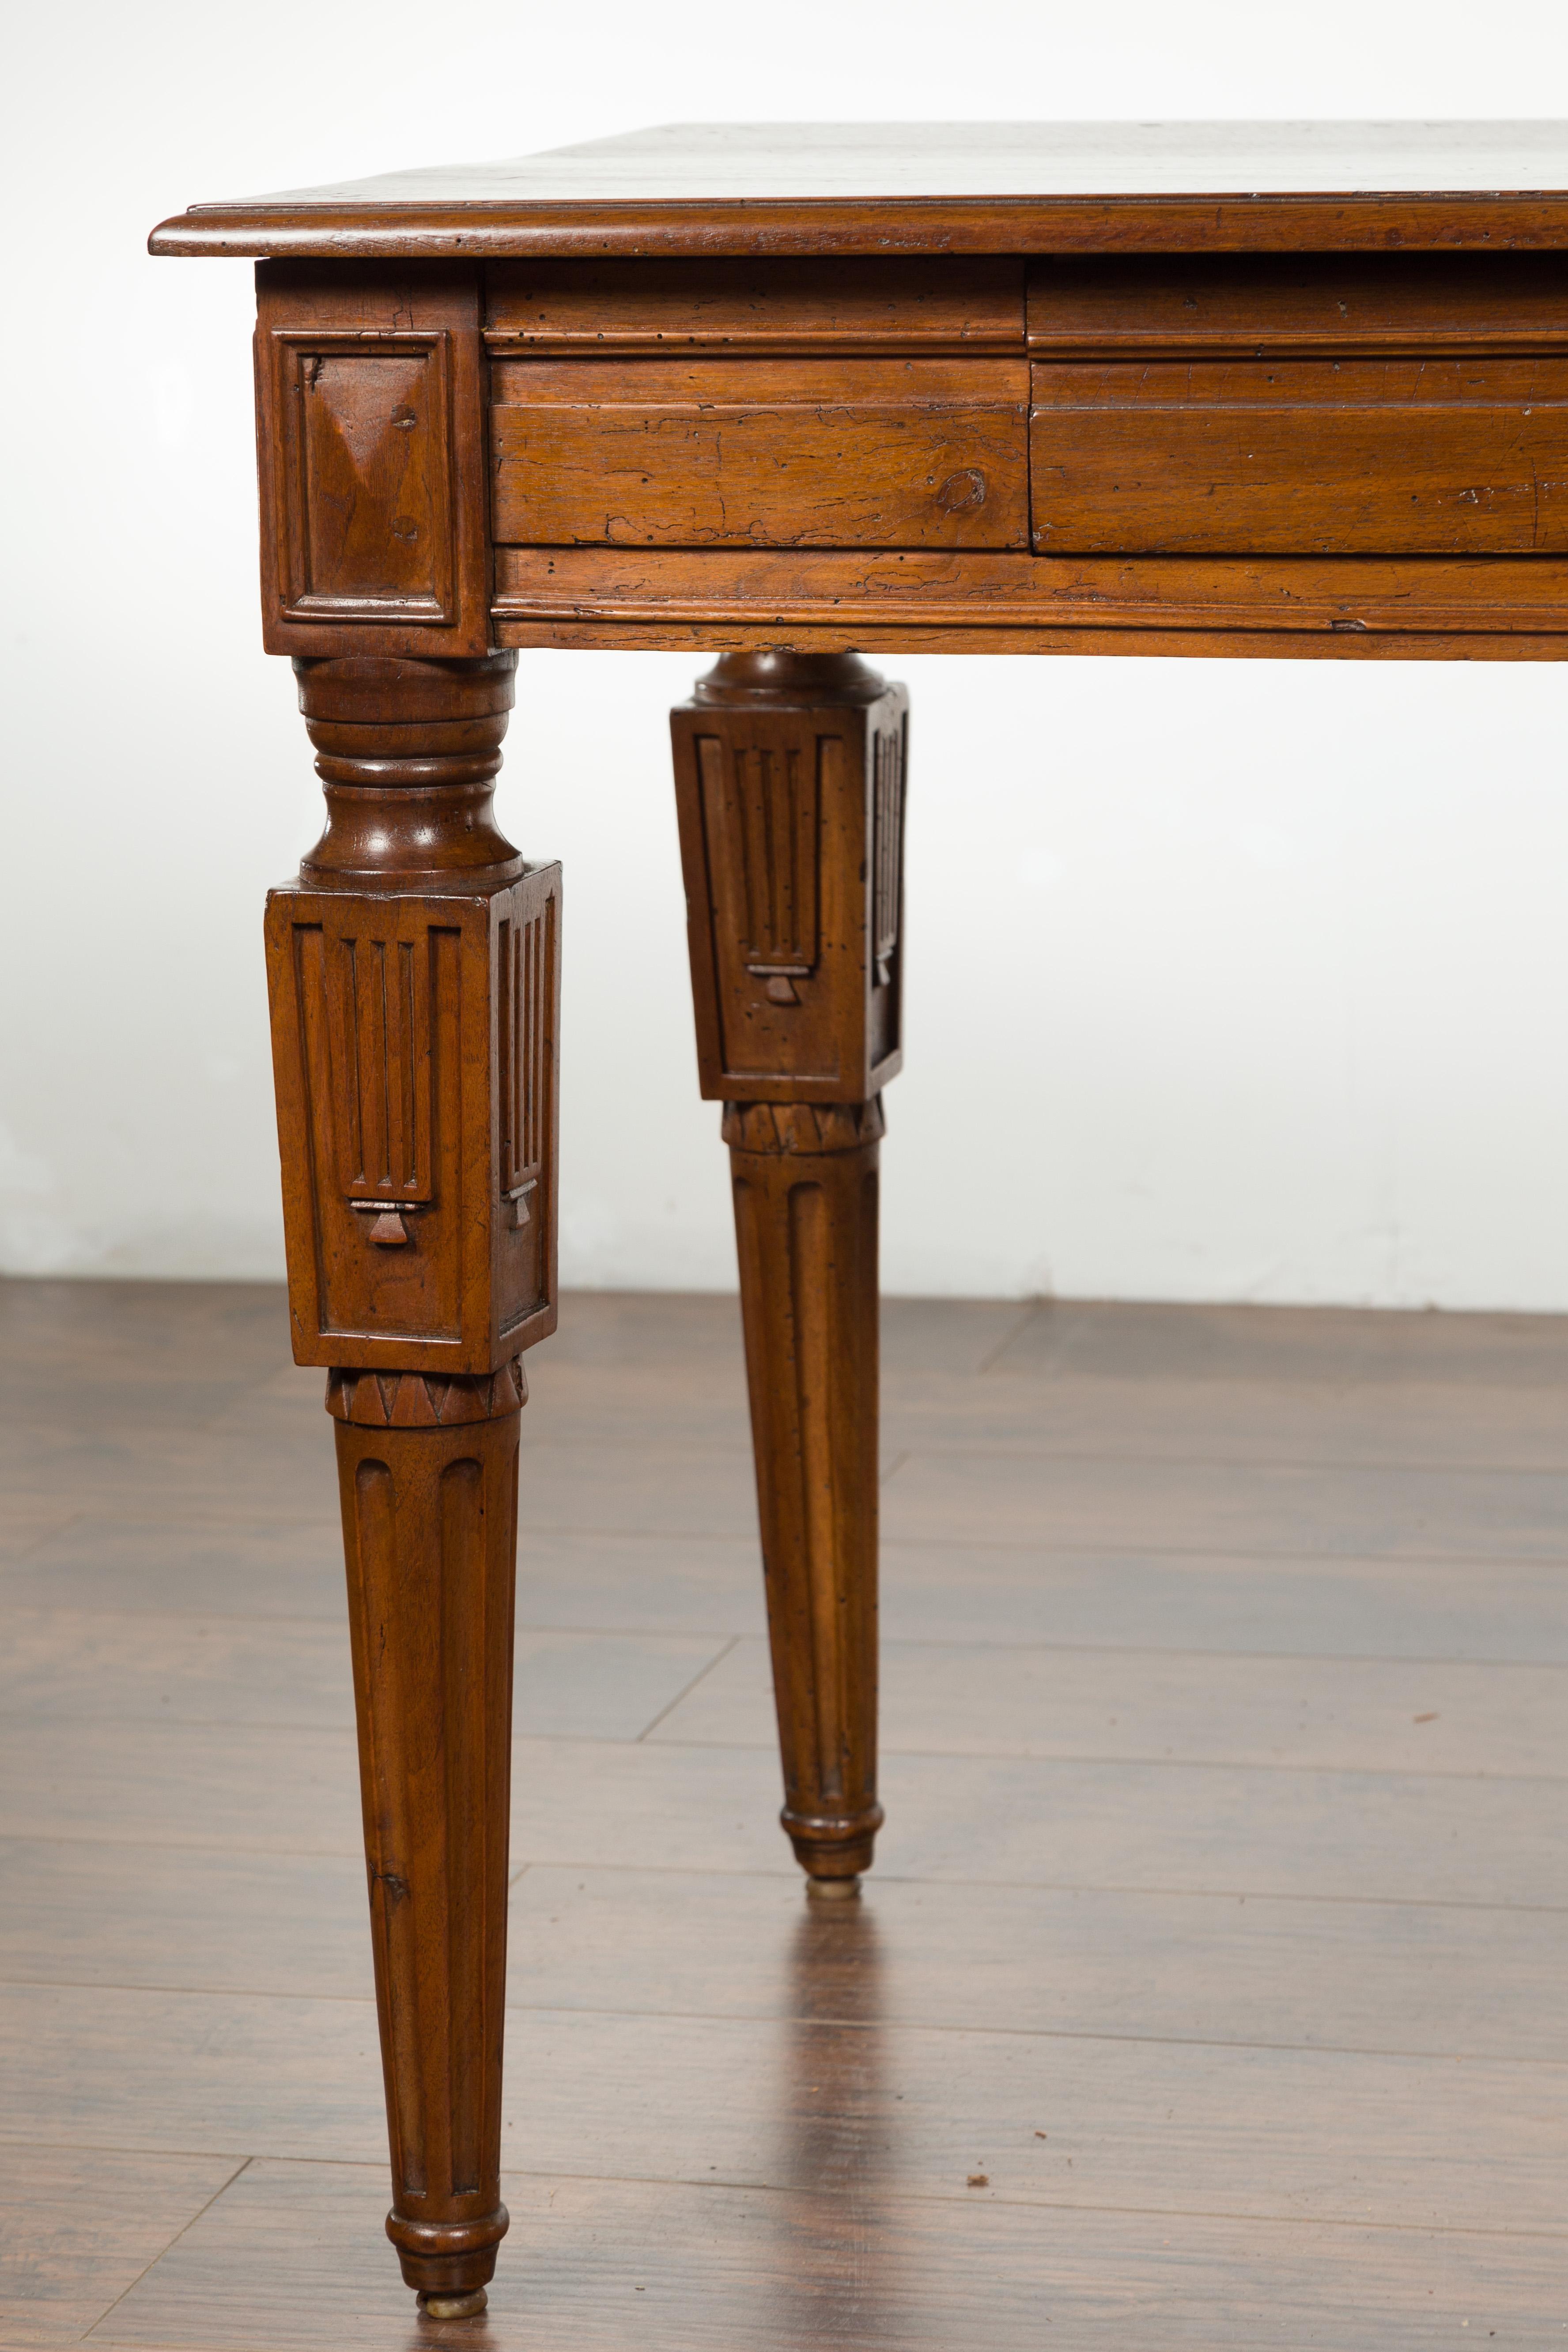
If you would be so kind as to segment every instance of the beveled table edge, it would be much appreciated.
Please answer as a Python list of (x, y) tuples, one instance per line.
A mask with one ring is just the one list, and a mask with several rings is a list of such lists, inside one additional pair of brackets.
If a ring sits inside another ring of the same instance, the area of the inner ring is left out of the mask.
[(1568, 247), (1568, 190), (1477, 192), (1455, 192), (1004, 197), (616, 200), (280, 205), (263, 201), (198, 205), (159, 223), (147, 240), (150, 254), (180, 257), (458, 258), (850, 255), (1020, 255), (1083, 252), (1510, 250)]

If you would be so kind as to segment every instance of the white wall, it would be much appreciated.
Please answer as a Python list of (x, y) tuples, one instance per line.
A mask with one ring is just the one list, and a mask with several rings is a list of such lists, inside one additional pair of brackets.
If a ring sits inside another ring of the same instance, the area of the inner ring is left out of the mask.
[[(4, 950), (0, 1082), (0, 1265), (16, 1272), (268, 1276), (281, 1266), (258, 921), (261, 893), (314, 835), (319, 799), (287, 669), (258, 644), (246, 265), (146, 260), (147, 227), (188, 202), (427, 162), (512, 153), (661, 120), (709, 117), (1568, 115), (1568, 22), (1540, 0), (1489, 21), (1468, 0), (1026, 6), (997, 0), (796, 0), (786, 13), (714, 0), (440, 10), (411, 0), (111, 5), (33, 10), (8, 39), (13, 234), (7, 243)], [(893, 1289), (1568, 1307), (1568, 942), (1561, 913), (1568, 871), (1567, 677), (1552, 667), (919, 658), (895, 665), (915, 689), (908, 1069), (889, 1096), (885, 1274)], [(726, 1286), (733, 1280), (723, 1154), (695, 1084), (663, 712), (693, 674), (685, 656), (526, 656), (500, 804), (514, 839), (567, 864), (563, 1273), (577, 1283)]]

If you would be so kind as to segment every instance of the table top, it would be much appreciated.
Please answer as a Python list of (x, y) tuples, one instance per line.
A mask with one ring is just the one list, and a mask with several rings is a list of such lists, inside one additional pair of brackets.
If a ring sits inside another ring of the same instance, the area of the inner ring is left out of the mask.
[(171, 255), (431, 256), (910, 252), (1345, 248), (1395, 246), (1568, 246), (1568, 122), (1270, 122), (668, 125), (499, 163), (430, 167), (195, 207), (154, 229), (150, 249)]

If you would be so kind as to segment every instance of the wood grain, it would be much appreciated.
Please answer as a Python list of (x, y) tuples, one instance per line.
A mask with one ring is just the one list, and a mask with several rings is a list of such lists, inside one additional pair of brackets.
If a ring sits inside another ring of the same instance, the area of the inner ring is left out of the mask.
[(227, 2157), (153, 2156), (123, 2150), (64, 2148), (45, 2142), (0, 2142), (0, 2205), (11, 2220), (0, 2249), (0, 2327), (9, 2351), (77, 2344), (240, 2170), (240, 2160)]
[(65, 1506), (50, 1504), (47, 1497), (20, 1497), (14, 1507), (8, 1508), (5, 1526), (0, 1530), (0, 1571), (12, 1561), (26, 1560), (37, 1555), (52, 1538), (70, 1528), (77, 1516)]
[[(1091, 1760), (963, 1758), (889, 1755), (880, 1779), (889, 1821), (880, 1836), (880, 1867), (897, 1875), (953, 1882), (1111, 1885), (1359, 1898), (1558, 1905), (1568, 1900), (1568, 1848), (1555, 1806), (1508, 1781), (1424, 1775)], [(765, 1749), (639, 1744), (521, 1742), (515, 1768), (514, 1860), (731, 1870), (776, 1868), (776, 1770)]]
[[(508, 1986), (509, 2007), (778, 2018), (1231, 2043), (1277, 2043), (1447, 2056), (1568, 2059), (1560, 1985), (1568, 1918), (1562, 1911), (1264, 1896), (925, 1884), (878, 1874), (858, 1910), (802, 1909), (793, 1875), (535, 1864), (512, 1886)], [(363, 1871), (356, 1858), (250, 1854), (21, 1840), (0, 1843), (0, 1979), (368, 2001), (372, 1992)]]
[[(1568, 1425), (1550, 1390), (1387, 1384), (1335, 1388), (1314, 1382), (1156, 1380), (1113, 1390), (1093, 1377), (1012, 1375), (999, 1366), (994, 1376), (973, 1384), (889, 1382), (883, 1429), (887, 1454), (977, 1446), (988, 1452), (1147, 1459), (1420, 1468), (1441, 1467), (1557, 1473), (1568, 1468)], [(552, 1428), (577, 1436), (575, 1399), (552, 1399)], [(610, 1389), (605, 1409), (632, 1413), (636, 1403)]]
[[(880, 1781), (889, 1818), (879, 1843), (880, 1867), (896, 1875), (951, 1882), (1117, 1886), (1359, 1898), (1556, 1905), (1568, 1900), (1568, 1842), (1560, 1832), (1557, 1808), (1507, 1781), (1435, 1776), (1115, 1761), (900, 1756), (889, 1757)], [(639, 1744), (520, 1742), (515, 1768), (514, 1861), (755, 1871), (780, 1865), (770, 1814), (778, 1791), (774, 1767), (765, 1749), (695, 1748), (649, 1741)]]
[[(742, 1107), (735, 1116), (755, 1124), (757, 1105), (868, 1105), (902, 1066), (902, 849), (907, 787), (908, 696), (853, 657), (822, 663), (777, 655), (723, 659), (670, 718), (700, 1089), (706, 1098)], [(754, 1148), (778, 1155), (778, 1122)], [(805, 1130), (787, 1150), (814, 1149)], [(742, 1276), (742, 1317), (752, 1294)]]
[[(1547, 1660), (1568, 1661), (1568, 1606), (1542, 1502), (1563, 1473), (1553, 1413), (1568, 1360), (1560, 1320), (889, 1302), (882, 1318), (890, 1402), (927, 1487), (925, 1524), (885, 1550), (891, 1704), (923, 1749), (885, 1758), (880, 1864), (858, 1906), (805, 1907), (773, 1819), (779, 1786), (770, 1746), (689, 1745), (705, 1709), (767, 1704), (744, 1649), (639, 1742), (632, 1697), (742, 1634), (761, 1658), (754, 1534), (678, 1531), (702, 1479), (744, 1486), (734, 1301), (568, 1300), (554, 1422), (544, 1366), (530, 1412), (531, 1479), (558, 1521), (523, 1544), (521, 1620), (552, 1704), (618, 1737), (521, 1738), (516, 1748), (506, 2195), (515, 2220), (483, 2333), (489, 2342), (953, 2345), (1005, 2352), (1064, 2324), (1103, 2342), (1419, 2344), (1452, 2328), (1542, 2342), (1559, 2334), (1561, 1983), (1568, 1858), (1542, 1785), (1500, 1777), (1558, 1739)], [(384, 2242), (383, 2122), (348, 1732), (231, 1719), (282, 1706), (342, 1641), (339, 1578), (321, 1521), (279, 1516), (322, 1432), (316, 1377), (289, 1375), (276, 1292), (243, 1307), (233, 1382), (213, 1297), (84, 1285), (58, 1307), (16, 1285), (0, 1309), (40, 1365), (47, 1416), (107, 1328), (126, 1367), (124, 1420), (99, 1395), (100, 1454), (52, 1451), (18, 1375), (12, 1423), (74, 1481), (69, 1522), (0, 1573), (15, 1651), (0, 1732), (0, 1972), (12, 2247), (52, 2249), (61, 2303), (4, 2307), (0, 2336), (21, 2347), (81, 2333), (71, 2252), (120, 2227), (92, 2167), (253, 2163), (138, 2284), (91, 2340), (237, 2352), (408, 2344)], [(210, 1365), (216, 1409), (176, 1444), (160, 1439), (153, 1391), (183, 1409)], [(80, 2169), (58, 2198), (39, 2136)], [(1146, 1761), (1093, 1748), (1123, 1736), (1161, 1742)], [(114, 1508), (159, 1482), (139, 1525)], [(1221, 1737), (1247, 1762), (1192, 1760)], [(942, 1516), (984, 1490), (961, 1536)], [(1076, 1755), (963, 1753), (1065, 1743)]]
[[(1119, 1759), (1358, 1771), (1500, 1775), (1534, 1780), (1568, 1779), (1568, 1666), (1204, 1655), (1152, 1651), (886, 1643), (882, 1654), (882, 1744), (886, 1752)], [(762, 1746), (769, 1739), (769, 1664), (763, 1644), (740, 1642), (653, 1728), (653, 1740)]]
[[(800, 2190), (858, 2179), (862, 2192), (966, 2204), (970, 2171), (984, 2170), (992, 2201), (1043, 2209), (1095, 2208), (1567, 2236), (1560, 2194), (1562, 2134), (1568, 2124), (1568, 2067), (1530, 2062), (1154, 2042), (742, 2019), (662, 2017), (656, 2032), (637, 2014), (521, 2010), (508, 2014), (513, 2084), (502, 2132), (507, 2168), (549, 2178), (600, 2176)], [(372, 2162), (386, 2130), (369, 2004), (14, 1985), (0, 1989), (0, 2042), (10, 2091), (4, 2136), (37, 2137), (41, 2118), (64, 2109), (81, 2145), (123, 2145), (129, 2132), (143, 2148)]]
[[(484, 2329), (421, 2327), (419, 2339), (531, 2352), (542, 2340), (570, 2352), (1010, 2352), (1049, 2331), (1116, 2352), (1132, 2341), (1155, 2352), (1204, 2344), (1251, 2352), (1261, 2340), (1317, 2338), (1342, 2352), (1417, 2352), (1437, 2338), (1544, 2346), (1560, 2334), (1561, 2244), (1553, 2238), (1483, 2236), (1086, 2211), (1050, 2214), (974, 2199), (911, 2208), (872, 2192), (847, 2204), (823, 2194), (631, 2181), (538, 2180), (513, 2172), (503, 2183), (525, 2259), (499, 2273)], [(380, 2177), (373, 2168), (258, 2161), (123, 2302), (93, 2342), (186, 2352), (250, 2352), (259, 2334), (275, 2352), (401, 2352), (409, 2336), (373, 2265)], [(284, 2274), (272, 2259), (279, 2242), (293, 2250)]]
[(801, 1864), (823, 1891), (844, 1895), (870, 1863), (882, 1813), (877, 1796), (879, 1242), (880, 1089), (901, 1067), (908, 697), (852, 656), (822, 662), (782, 652), (721, 659), (670, 716), (701, 1092), (724, 1102), (722, 1134), (729, 1150), (773, 1682), (784, 1790), (782, 1821)]
[[(1511, 1782), (1427, 1776), (1134, 1763), (896, 1755), (881, 1775), (890, 1824), (883, 1833), (883, 1866), (894, 1874), (963, 1883), (1113, 1885), (1418, 1901), (1568, 1904), (1568, 1862), (1555, 1809), (1525, 1802)], [(352, 1743), (347, 1733), (228, 1730), (176, 1725), (41, 1724), (0, 1730), (0, 1835), (100, 1839), (261, 1852), (353, 1855), (360, 1846)], [(516, 1745), (513, 1771), (512, 1861), (772, 1873), (790, 1866), (777, 1836), (778, 1769), (765, 1749), (526, 1738)]]
[[(1053, 1376), (1070, 1372), (1122, 1385), (1133, 1396), (1150, 1382), (1174, 1378), (1196, 1383), (1232, 1381), (1350, 1391), (1406, 1387), (1422, 1394), (1453, 1385), (1478, 1391), (1473, 1409), (1483, 1410), (1485, 1396), (1526, 1390), (1552, 1396), (1568, 1379), (1568, 1316), (1384, 1311), (1371, 1314), (1343, 1307), (1297, 1307), (1053, 1300), (1037, 1302), (1020, 1317), (985, 1360), (987, 1370)], [(1384, 1405), (1381, 1393), (1371, 1407), (1374, 1419)]]
[[(25, 1433), (16, 1422), (0, 1428), (0, 1480), (26, 1506), (51, 1505), (57, 1523), (83, 1510), (142, 1520), (170, 1513), (170, 1496), (177, 1494), (180, 1517), (210, 1521), (230, 1511), (256, 1523), (289, 1528), (331, 1520), (334, 1502), (330, 1456), (317, 1444), (313, 1473), (298, 1461), (298, 1448), (288, 1449), (288, 1480), (279, 1479), (278, 1454), (264, 1442), (248, 1445), (236, 1433), (221, 1438), (166, 1420), (155, 1433), (132, 1426), (86, 1426), (79, 1420), (33, 1423)], [(74, 1510), (64, 1509), (61, 1497), (69, 1497)]]
[(494, 614), (500, 644), (590, 643), (590, 626), (614, 625), (617, 639), (700, 651), (706, 644), (776, 646), (781, 626), (800, 648), (920, 649), (924, 646), (1008, 651), (1171, 652), (1190, 631), (1195, 655), (1257, 635), (1256, 653), (1352, 657), (1397, 651), (1444, 656), (1457, 638), (1492, 647), (1495, 657), (1537, 657), (1532, 639), (1563, 634), (1564, 568), (1549, 556), (1494, 557), (1465, 562), (1433, 554), (1395, 558), (1262, 555), (1104, 557), (950, 551), (736, 550), (717, 546), (693, 549), (497, 548)]
[(533, 545), (1025, 548), (1028, 542), (1027, 372), (1023, 361), (891, 359), (874, 361), (499, 361), (493, 369), (494, 539)]
[[(1346, 1555), (1128, 1551), (912, 1541), (884, 1544), (884, 1625), (889, 1638), (916, 1641), (1058, 1642), (1114, 1648), (1146, 1646), (1300, 1656), (1468, 1658), (1502, 1663), (1568, 1663), (1568, 1589), (1556, 1561), (1490, 1563), (1483, 1570), (1468, 1559), (1395, 1560)], [(1106, 1455), (1106, 1472), (1113, 1474), (1118, 1456)]]
[[(132, 1616), (14, 1608), (0, 1609), (0, 1706), (13, 1722), (41, 1717), (315, 1728), (349, 1727), (353, 1720), (347, 1629), (342, 1624), (248, 1617)], [(524, 1630), (516, 1643), (515, 1716), (519, 1730), (532, 1735), (635, 1739), (721, 1654), (723, 1636)]]
[[(346, 1625), (340, 1529), (334, 1518), (258, 1521), (239, 1507), (228, 1517), (158, 1518), (98, 1508), (73, 1514), (0, 1570), (0, 1595), (5, 1604), (129, 1615), (137, 1612), (311, 1620), (335, 1626)], [(317, 1475), (321, 1471), (317, 1399), (312, 1394), (309, 1416), (309, 1460)], [(310, 1373), (312, 1391), (321, 1376)]]
[(748, 260), (499, 264), (486, 274), (487, 340), (492, 351), (580, 352), (604, 356), (666, 349), (720, 349), (767, 353), (964, 351), (1014, 352), (1024, 342), (1022, 265), (1001, 257), (965, 260), (891, 257), (867, 260), (806, 260), (763, 266)]
[(1500, 556), (1562, 552), (1568, 548), (1568, 481), (1560, 455), (1568, 401), (1568, 360), (1234, 361), (1037, 363), (1032, 372), (1030, 477), (1034, 545), (1042, 552)]
[(97, 1722), (68, 1718), (0, 1725), (0, 1835), (148, 1842), (189, 1847), (354, 1855), (361, 1848), (353, 1731), (310, 1730), (165, 1722)]
[(103, 1282), (69, 1279), (0, 1277), (0, 1327), (7, 1339), (0, 1376), (6, 1402), (39, 1416), (47, 1395), (67, 1395), (72, 1380), (90, 1391), (94, 1402), (114, 1401), (117, 1418), (139, 1418), (144, 1391), (172, 1383), (178, 1389), (205, 1379), (226, 1386), (268, 1376), (288, 1352), (279, 1317), (287, 1313), (279, 1284), (190, 1282), (174, 1303), (166, 1283), (140, 1280)]
[(1432, 630), (1352, 620), (1280, 628), (1256, 614), (1242, 621), (1168, 623), (1159, 616), (1066, 619), (1055, 614), (978, 616), (973, 609), (929, 620), (884, 613), (872, 618), (826, 603), (791, 605), (763, 596), (748, 607), (686, 615), (658, 604), (632, 614), (496, 619), (497, 642), (508, 647), (679, 652), (703, 659), (718, 652), (772, 651), (786, 630), (792, 651), (824, 656), (850, 651), (878, 655), (956, 654), (1199, 659), (1512, 662), (1568, 660), (1568, 632), (1561, 628), (1561, 612), (1521, 624), (1511, 613)]
[(772, 2017), (1216, 2043), (1289, 2043), (1308, 2047), (1563, 2060), (1568, 2038), (1558, 1987), (1568, 1926), (1563, 1912), (1226, 1895), (1133, 1894), (1111, 1889), (939, 1885), (875, 1874), (857, 1909), (801, 1911), (788, 1883), (760, 1876), (534, 1865), (514, 1886), (509, 1997), (513, 2005), (607, 2010), (627, 2001), (624, 1953), (637, 1952), (636, 2002), (645, 2013)]
[(1062, 258), (1036, 262), (1028, 272), (1028, 340), (1032, 352), (1058, 356), (1243, 353), (1373, 352), (1380, 355), (1551, 351), (1567, 339), (1568, 272), (1560, 255), (1514, 253), (1492, 256), (1296, 255), (1286, 264), (1250, 257), (1162, 256), (1158, 260)]
[(1220, 1550), (1445, 1559), (1545, 1560), (1568, 1555), (1568, 1478), (1554, 1471), (1515, 1472), (1345, 1465), (1330, 1486), (1310, 1467), (1285, 1465), (1157, 1461), (1125, 1465), (1112, 1482), (1093, 1460), (1033, 1458), (977, 1449), (960, 1454), (910, 1454), (887, 1481), (883, 1497), (884, 1527), (892, 1539), (964, 1541), (983, 1515), (990, 1540), (1037, 1544), (1043, 1535), (1064, 1549)]
[(337, 652), (344, 632), (361, 656), (481, 656), (489, 647), (483, 474), (468, 457), (480, 429), (482, 359), (478, 271), (459, 264), (345, 274), (316, 262), (272, 261), (258, 273), (257, 381), (264, 640), (268, 653), (308, 656)]
[(263, 1853), (95, 1839), (0, 1838), (0, 1979), (371, 2000), (373, 1990), (363, 1859), (356, 1854)]
[[(1175, 1978), (1120, 2032), (847, 2021), (816, 2006), (843, 1978), (808, 1920), (800, 2014), (677, 2013), (621, 2005), (517, 2012), (527, 2100), (502, 2117), (500, 2041), (510, 1862), (764, 1879), (771, 1758), (745, 1744), (757, 1706), (754, 1653), (722, 1654), (720, 1629), (627, 1640), (569, 1633), (548, 1654), (595, 1660), (545, 1720), (647, 1736), (522, 1738), (509, 1759), (519, 1348), (554, 1327), (554, 999), (533, 876), (489, 814), (515, 648), (710, 645), (693, 934), (739, 961), (721, 1064), (785, 1790), (799, 1859), (842, 1880), (869, 1859), (875, 1798), (877, 1087), (901, 1038), (897, 873), (902, 793), (878, 737), (866, 825), (824, 829), (774, 726), (807, 672), (858, 708), (854, 643), (916, 649), (1429, 659), (1568, 656), (1557, 417), (1568, 178), (1562, 126), (678, 126), (515, 163), (389, 177), (205, 210), (153, 234), (157, 251), (254, 251), (267, 644), (300, 658), (328, 824), (271, 935), (297, 1353), (331, 1367), (394, 2176), (393, 2236), (414, 2284), (476, 2286), (505, 2226), (504, 2134), (526, 2173), (805, 2200), (760, 2295), (772, 2341), (931, 2340), (921, 2208), (1504, 2239), (1513, 2313), (1537, 2313), (1530, 2231), (1557, 2234), (1567, 2067), (1521, 2055), (1308, 2049), (1265, 2042), (1257, 1959), (1183, 1913), (1185, 1970), (1233, 1960), (1257, 2040), (1226, 2042), (1213, 1999), (1194, 2014), (1213, 2039), (1164, 2037)], [(967, 1638), (900, 1662), (910, 1736), (886, 1854), (917, 1891), (1096, 1889), (1160, 1936), (1162, 1901), (1568, 1913), (1553, 1787), (1559, 1667), (1432, 1658), (1445, 1640), (1491, 1656), (1548, 1630), (1568, 1537), (1566, 1467), (1537, 1419), (1498, 1454), (1507, 1417), (1444, 1449), (1406, 1399), (1350, 1460), (1318, 1456), (1345, 1413), (1271, 1453), (1268, 1415), (1147, 1413), (1142, 1451), (1080, 1366), (1072, 1446), (979, 1371), (944, 1417), (940, 1383), (910, 1387), (889, 1527), (926, 1580), (911, 1615), (968, 1606)], [(315, 1786), (343, 1735), (316, 1726), (326, 1621), (21, 1620), (5, 1803), (34, 1839), (339, 1854), (342, 1811)], [(310, 2157), (321, 2171), (381, 2145), (367, 2009), (355, 2000), (139, 1986), (16, 1984), (5, 1991), (22, 2124)], [(638, 1437), (636, 1381), (620, 1397), (622, 1444), (565, 1391), (526, 1460), (532, 1524), (600, 1550), (603, 1595), (658, 1541), (714, 1547), (646, 1605), (729, 1610), (724, 1568), (750, 1546), (712, 1357)], [(293, 1398), (216, 1366), (211, 1426), (141, 1443), (62, 1390), (5, 1424), (17, 1492), (82, 1515), (279, 1514), (263, 1497), (309, 1497)], [(949, 2263), (941, 2339), (1039, 2340), (1041, 2264), (1013, 2235), (983, 2278)], [(1205, 1643), (1189, 1621), (1170, 1654), (1154, 1624), (1194, 1602), (1224, 1618), (1225, 1561), (1290, 1655)], [(798, 1012), (828, 949), (870, 999), (807, 1054)], [(1290, 2296), (1230, 2275), (1177, 2314), (1203, 2343)], [(1437, 2036), (1473, 2014), (1473, 1951), (1428, 1947)], [(1322, 2283), (1296, 2336), (1364, 2336), (1364, 2300)], [(1068, 1654), (1061, 1618), (1100, 1583), (1112, 1646)], [(1378, 2342), (1432, 2330), (1378, 2273)], [(273, 2226), (260, 2268), (299, 2279), (308, 2227)], [(1055, 1638), (1033, 1649), (974, 1638), (1035, 1617)], [(1383, 1659), (1306, 1654), (1326, 1625)], [(877, 1937), (861, 1933), (859, 1995), (875, 1993)]]

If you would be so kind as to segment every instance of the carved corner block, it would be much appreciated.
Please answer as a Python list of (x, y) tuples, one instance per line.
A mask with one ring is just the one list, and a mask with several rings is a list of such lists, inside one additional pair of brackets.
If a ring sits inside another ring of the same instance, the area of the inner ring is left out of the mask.
[(901, 1066), (902, 871), (908, 704), (903, 688), (890, 686), (871, 699), (718, 704), (699, 698), (671, 713), (678, 803), (702, 1095), (712, 1100), (851, 1102), (868, 1100)]
[(489, 641), (488, 538), (479, 273), (422, 263), (357, 269), (350, 277), (328, 265), (277, 262), (258, 266), (256, 359), (264, 645), (270, 653), (470, 656), (485, 652)]
[(493, 1373), (555, 1327), (561, 867), (550, 864), (484, 895), (366, 894), (299, 885), (270, 894), (266, 926), (294, 1352), (300, 1364), (474, 1376)]

